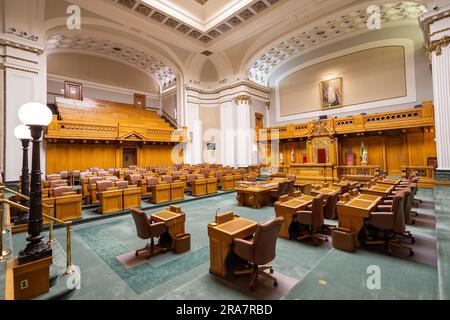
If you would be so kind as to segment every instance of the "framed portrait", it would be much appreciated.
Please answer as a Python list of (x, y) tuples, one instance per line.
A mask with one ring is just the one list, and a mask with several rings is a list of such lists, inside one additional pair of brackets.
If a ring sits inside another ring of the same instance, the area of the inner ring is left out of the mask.
[(321, 105), (322, 109), (328, 109), (341, 107), (343, 106), (342, 77), (332, 79), (323, 81), (320, 82), (320, 91)]

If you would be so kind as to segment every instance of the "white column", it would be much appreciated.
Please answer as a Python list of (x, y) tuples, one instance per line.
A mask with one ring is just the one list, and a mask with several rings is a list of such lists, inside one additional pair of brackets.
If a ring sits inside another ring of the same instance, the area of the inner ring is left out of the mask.
[(424, 31), (426, 39), (428, 39), (427, 52), (431, 59), (432, 63), (432, 70), (434, 101), (435, 123), (438, 169), (436, 178), (440, 180), (450, 180), (450, 84), (450, 16), (443, 17), (444, 13), (450, 11), (450, 5), (446, 8), (442, 8), (425, 14), (421, 19), (421, 25)]
[(185, 158), (185, 162), (189, 164), (197, 164), (202, 163), (202, 124), (200, 120), (199, 111), (199, 104), (188, 103), (186, 111), (186, 122), (189, 134), (191, 141), (187, 144)]
[(221, 142), (222, 140), (221, 148), (221, 152), (222, 164), (233, 167), (236, 165), (235, 138), (235, 116), (236, 112), (235, 107), (233, 102), (229, 101), (220, 105), (220, 109), (221, 113)]
[(236, 124), (237, 128), (236, 132), (237, 142), (236, 146), (237, 154), (237, 167), (247, 167), (251, 164), (252, 144), (251, 120), (250, 115), (250, 96), (240, 96), (236, 98), (236, 109), (237, 113), (236, 118)]

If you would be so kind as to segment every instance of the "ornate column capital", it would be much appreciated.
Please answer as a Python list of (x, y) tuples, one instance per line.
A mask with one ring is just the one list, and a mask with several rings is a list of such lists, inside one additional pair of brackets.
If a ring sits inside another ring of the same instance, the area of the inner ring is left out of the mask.
[(234, 100), (237, 105), (242, 104), (249, 104), (251, 103), (251, 99), (250, 95), (240, 95), (238, 96), (234, 99)]
[(438, 57), (442, 54), (442, 48), (447, 47), (450, 45), (450, 36), (445, 35), (445, 36), (438, 40), (430, 41), (431, 42), (425, 44), (426, 48), (426, 53), (429, 59), (433, 58), (432, 57), (433, 52), (435, 52)]

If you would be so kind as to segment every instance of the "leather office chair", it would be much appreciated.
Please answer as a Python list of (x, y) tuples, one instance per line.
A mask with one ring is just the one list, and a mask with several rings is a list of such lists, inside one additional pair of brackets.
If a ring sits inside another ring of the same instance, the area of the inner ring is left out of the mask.
[(118, 189), (127, 189), (129, 184), (128, 181), (117, 181), (116, 180), (115, 185)]
[(290, 180), (288, 181), (287, 182), (287, 194), (291, 195), (292, 194), (293, 194), (295, 190), (294, 188), (295, 180)]
[(148, 217), (144, 211), (138, 209), (132, 208), (130, 210), (132, 214), (135, 224), (138, 237), (145, 240), (150, 238), (150, 243), (145, 246), (144, 248), (136, 250), (135, 255), (138, 256), (140, 252), (145, 251), (148, 253), (146, 259), (148, 259), (155, 253), (160, 251), (164, 252), (168, 250), (159, 246), (155, 245), (154, 241), (154, 237), (159, 237), (166, 232), (165, 222), (152, 223), (151, 217)]
[(72, 180), (72, 185), (80, 185), (81, 181), (81, 171), (79, 170), (74, 170), (71, 172)]
[(247, 175), (246, 177), (245, 175), (244, 181), (252, 182), (256, 182), (256, 176), (252, 175)]
[(54, 180), (61, 180), (62, 178), (60, 174), (48, 174), (50, 175), (46, 175), (46, 179), (47, 181)]
[[(369, 217), (369, 224), (375, 228), (375, 240), (366, 241), (366, 244), (372, 245), (375, 244), (384, 244), (388, 249), (388, 253), (392, 254), (392, 247), (396, 247), (408, 249), (410, 257), (415, 254), (411, 247), (400, 242), (396, 235), (400, 235), (404, 236), (406, 229), (403, 210), (404, 210), (404, 196), (403, 192), (398, 192), (394, 198), (391, 206), (379, 205), (376, 212), (372, 212)], [(379, 231), (383, 232), (383, 240), (377, 240)]]
[(69, 183), (67, 184), (71, 184), (70, 175), (69, 171), (61, 171), (60, 173), (61, 179), (65, 180)]
[(280, 182), (277, 189), (271, 190), (268, 194), (270, 201), (271, 205), (272, 204), (278, 200), (280, 196), (287, 194), (288, 194), (288, 182)]
[(324, 227), (324, 208), (327, 201), (327, 196), (324, 194), (319, 194), (314, 197), (312, 201), (311, 210), (305, 211), (297, 211), (296, 221), (301, 224), (307, 227), (309, 229), (301, 234), (303, 235), (298, 236), (296, 240), (302, 240), (307, 238), (311, 238), (317, 246), (324, 241), (328, 242), (328, 238), (324, 235), (318, 234), (318, 230), (323, 229)]
[(279, 286), (278, 285), (277, 279), (264, 271), (265, 270), (270, 269), (270, 273), (273, 273), (273, 269), (271, 265), (265, 265), (275, 259), (276, 253), (276, 244), (281, 227), (284, 221), (283, 217), (277, 217), (258, 225), (254, 238), (250, 240), (246, 240), (237, 238), (233, 240), (233, 251), (240, 257), (249, 263), (249, 268), (241, 271), (234, 272), (235, 275), (252, 274), (250, 285), (251, 290), (255, 290), (254, 286), (258, 275), (263, 276), (273, 281), (275, 287)]

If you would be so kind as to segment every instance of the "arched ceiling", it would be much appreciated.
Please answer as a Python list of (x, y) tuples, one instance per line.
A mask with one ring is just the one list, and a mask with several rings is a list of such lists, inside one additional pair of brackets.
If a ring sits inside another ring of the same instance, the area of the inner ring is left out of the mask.
[[(316, 25), (308, 30), (289, 35), (289, 37), (276, 43), (260, 53), (250, 60), (248, 72), (248, 78), (253, 81), (259, 84), (266, 85), (270, 75), (276, 67), (291, 58), (300, 54), (304, 51), (309, 50), (313, 47), (330, 41), (348, 34), (360, 32), (366, 30), (368, 33), (367, 22), (368, 18), (367, 5), (359, 9), (348, 13), (327, 21), (323, 24)], [(389, 23), (407, 20), (417, 20), (419, 16), (427, 11), (426, 7), (422, 4), (417, 2), (401, 1), (383, 4), (382, 9), (381, 22), (384, 27)]]
[(170, 66), (164, 61), (142, 51), (111, 40), (98, 38), (92, 36), (79, 34), (75, 35), (68, 34), (60, 35), (51, 35), (47, 40), (47, 45), (46, 47), (49, 52), (59, 49), (68, 49), (83, 50), (105, 55), (122, 60), (148, 72), (153, 75), (153, 77), (159, 81), (162, 87), (172, 85), (176, 82), (176, 75)]

